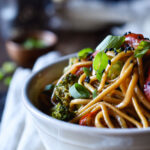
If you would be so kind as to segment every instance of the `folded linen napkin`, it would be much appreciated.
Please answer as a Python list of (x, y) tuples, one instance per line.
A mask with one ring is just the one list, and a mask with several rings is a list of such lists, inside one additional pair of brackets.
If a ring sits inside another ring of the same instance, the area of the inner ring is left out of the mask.
[(18, 68), (14, 74), (9, 88), (5, 106), (0, 127), (0, 150), (45, 150), (45, 149), (38, 136), (37, 132), (34, 127), (30, 118), (30, 117), (25, 110), (24, 106), (22, 102), (22, 93), (25, 81), (27, 80), (32, 73), (33, 72), (37, 71), (44, 66), (49, 64), (55, 60), (60, 56), (60, 53), (56, 52), (51, 52), (47, 54), (40, 57), (36, 62), (34, 66), (32, 71), (28, 69)]

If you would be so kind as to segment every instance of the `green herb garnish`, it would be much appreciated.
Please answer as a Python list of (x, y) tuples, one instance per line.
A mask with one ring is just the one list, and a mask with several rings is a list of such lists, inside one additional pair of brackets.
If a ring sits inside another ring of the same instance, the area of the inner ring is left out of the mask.
[(97, 53), (93, 61), (93, 67), (96, 72), (96, 73), (97, 78), (100, 82), (102, 77), (103, 71), (103, 69), (104, 71), (108, 63), (109, 58), (108, 57), (104, 52), (100, 52), (98, 53)]
[(120, 48), (120, 46), (124, 43), (125, 39), (125, 37), (123, 36), (116, 36), (108, 35), (96, 48), (96, 50), (103, 51), (106, 49), (112, 48), (116, 48), (116, 49)]
[(43, 42), (45, 41), (38, 39), (32, 38), (28, 38), (28, 39), (24, 41), (23, 45), (26, 49), (31, 50), (29, 49), (38, 48), (36, 49), (41, 48), (45, 48), (46, 47), (46, 43)]
[(135, 51), (134, 56), (137, 57), (141, 58), (143, 55), (147, 53), (150, 48), (150, 42), (145, 41), (141, 41), (136, 50)]
[(85, 59), (89, 53), (93, 53), (95, 51), (93, 49), (89, 48), (84, 48), (86, 49), (82, 49), (79, 53), (78, 51), (78, 57), (81, 59)]
[(7, 62), (4, 62), (0, 68), (0, 80), (4, 85), (9, 86), (10, 83), (12, 78), (11, 76), (13, 72), (14, 72), (16, 68), (16, 64), (15, 63), (6, 61)]
[(108, 73), (108, 79), (112, 80), (119, 76), (123, 66), (123, 62), (119, 61), (116, 62), (116, 63), (112, 65)]
[(9, 86), (12, 78), (13, 77), (9, 76), (5, 78), (4, 81), (3, 81), (6, 86)]
[(14, 72), (14, 71), (16, 67), (15, 63), (11, 62), (4, 62), (1, 68), (1, 70), (2, 70), (4, 74), (6, 74)]
[(90, 68), (84, 67), (83, 66), (83, 70), (86, 75), (86, 76), (90, 76), (91, 72), (89, 69)]
[(93, 93), (93, 100), (96, 96), (97, 98), (97, 90), (95, 89)]
[(3, 79), (5, 75), (3, 71), (1, 69), (0, 72), (0, 80), (2, 80)]
[(89, 98), (90, 97), (90, 93), (89, 92), (86, 88), (81, 85), (77, 83), (74, 84), (74, 85), (69, 88), (69, 92), (72, 97), (75, 98)]

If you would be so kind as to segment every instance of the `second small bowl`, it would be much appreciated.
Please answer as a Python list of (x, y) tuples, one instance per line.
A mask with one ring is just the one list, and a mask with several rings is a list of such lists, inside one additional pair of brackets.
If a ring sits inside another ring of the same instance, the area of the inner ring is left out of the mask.
[[(6, 42), (6, 47), (8, 54), (12, 60), (18, 64), (19, 66), (26, 67), (32, 67), (36, 59), (40, 56), (54, 49), (55, 46), (57, 42), (57, 37), (54, 32), (48, 31), (31, 31), (26, 33), (20, 34), (14, 37), (7, 41)], [(46, 46), (42, 48), (33, 48), (29, 50), (24, 47), (22, 43), (28, 38), (33, 38), (44, 41), (46, 44)]]

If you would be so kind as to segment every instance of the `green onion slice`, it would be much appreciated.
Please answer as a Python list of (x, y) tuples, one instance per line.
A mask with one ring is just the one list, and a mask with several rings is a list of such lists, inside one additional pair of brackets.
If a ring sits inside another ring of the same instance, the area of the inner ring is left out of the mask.
[(78, 56), (81, 60), (82, 58), (85, 59), (89, 53), (93, 53), (95, 51), (93, 49), (89, 48), (84, 48), (86, 49), (82, 49), (82, 50), (78, 52)]
[(70, 95), (74, 98), (89, 98), (90, 97), (90, 93), (89, 92), (86, 88), (81, 85), (77, 83), (76, 83), (70, 87), (69, 90)]
[(116, 36), (108, 35), (96, 48), (96, 50), (103, 51), (106, 49), (112, 48), (116, 48), (116, 49), (120, 48), (123, 43), (124, 43), (125, 39), (125, 37), (123, 36)]

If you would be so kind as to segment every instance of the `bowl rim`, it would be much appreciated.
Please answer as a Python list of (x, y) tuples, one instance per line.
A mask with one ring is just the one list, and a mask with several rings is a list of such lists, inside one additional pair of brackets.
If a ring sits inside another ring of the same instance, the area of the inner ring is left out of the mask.
[(53, 62), (48, 64), (44, 67), (33, 73), (32, 74), (27, 80), (24, 87), (23, 94), (23, 101), (24, 105), (29, 112), (33, 114), (37, 117), (45, 120), (48, 122), (54, 122), (52, 123), (56, 125), (61, 127), (59, 128), (62, 128), (70, 130), (78, 131), (83, 133), (87, 133), (87, 131), (94, 134), (94, 133), (98, 134), (113, 135), (130, 135), (141, 134), (150, 133), (150, 127), (146, 128), (140, 128), (142, 129), (136, 128), (127, 129), (117, 128), (112, 129), (104, 128), (97, 128), (93, 127), (81, 126), (76, 124), (70, 123), (53, 118), (50, 116), (44, 113), (34, 106), (30, 100), (28, 96), (28, 90), (31, 82), (34, 78), (36, 76), (41, 72), (51, 66), (60, 62), (67, 60), (72, 57), (76, 56), (76, 53), (74, 53), (69, 55), (63, 56), (59, 58)]

